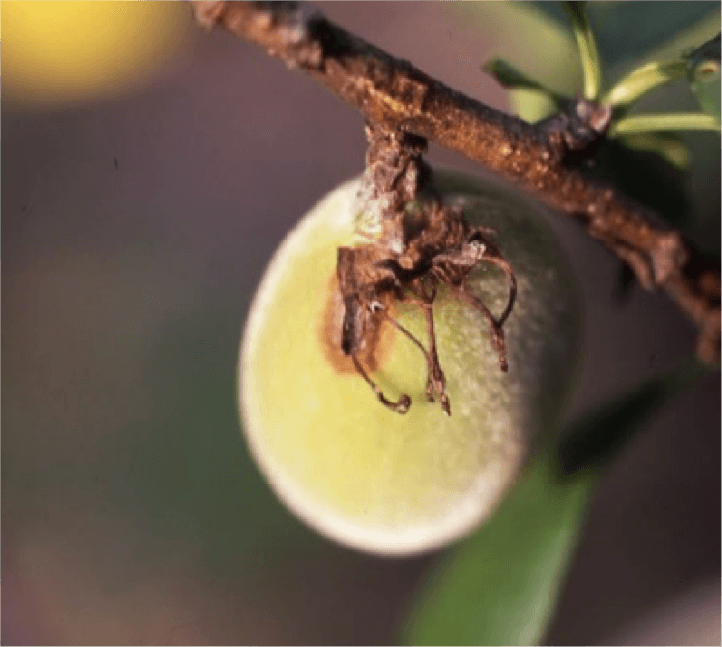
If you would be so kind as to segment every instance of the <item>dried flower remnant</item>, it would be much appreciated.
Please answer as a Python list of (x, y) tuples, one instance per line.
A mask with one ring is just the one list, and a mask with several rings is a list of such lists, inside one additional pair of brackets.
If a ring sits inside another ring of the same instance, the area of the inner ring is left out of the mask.
[[(411, 208), (393, 218), (396, 228), (395, 235), (368, 244), (338, 248), (337, 271), (338, 283), (344, 308), (341, 342), (342, 353), (351, 357), (356, 370), (370, 386), (381, 403), (397, 413), (407, 413), (412, 399), (404, 392), (397, 401), (389, 400), (361, 364), (357, 354), (365, 350), (382, 322), (387, 321), (411, 340), (423, 353), (427, 366), (426, 398), (431, 403), (438, 397), (443, 411), (450, 415), (451, 409), (444, 375), (438, 357), (434, 331), (433, 308), (438, 288), (442, 285), (448, 286), (455, 297), (476, 309), (490, 322), (492, 346), (497, 353), (501, 371), (508, 371), (503, 325), (511, 313), (515, 301), (517, 289), (514, 272), (492, 239), (495, 230), (481, 226), (471, 226), (465, 219), (461, 208), (445, 205), (437, 198), (425, 203), (411, 203)], [(468, 279), (473, 269), (485, 261), (501, 268), (509, 283), (509, 298), (504, 310), (497, 319), (482, 301), (469, 290)], [(415, 336), (388, 313), (388, 305), (394, 300), (418, 305), (424, 311), (428, 340), (428, 350)], [(397, 244), (384, 244), (389, 238)]]

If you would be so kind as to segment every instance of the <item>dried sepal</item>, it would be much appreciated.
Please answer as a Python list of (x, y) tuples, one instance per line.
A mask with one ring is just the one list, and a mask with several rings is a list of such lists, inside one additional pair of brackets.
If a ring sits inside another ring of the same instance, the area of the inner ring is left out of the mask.
[[(371, 242), (353, 247), (339, 247), (337, 261), (338, 286), (344, 306), (343, 329), (341, 346), (344, 353), (352, 358), (355, 368), (371, 387), (381, 403), (399, 413), (407, 413), (411, 403), (410, 397), (403, 393), (398, 401), (389, 400), (364, 368), (357, 355), (369, 345), (368, 339), (374, 337), (379, 324), (385, 319), (411, 340), (423, 352), (427, 365), (426, 398), (431, 402), (438, 396), (443, 411), (451, 415), (450, 400), (445, 391), (445, 379), (437, 354), (433, 320), (434, 301), (440, 286), (448, 286), (457, 298), (480, 312), (489, 321), (492, 345), (497, 354), (500, 370), (508, 371), (508, 365), (503, 325), (512, 311), (517, 291), (516, 280), (513, 270), (493, 240), (494, 230), (483, 226), (472, 226), (465, 220), (462, 208), (446, 205), (436, 196), (428, 201), (416, 201), (410, 210), (394, 211), (384, 217), (384, 235)], [(471, 272), (483, 262), (501, 267), (509, 284), (508, 302), (499, 316), (495, 317), (481, 299), (472, 293), (468, 281)], [(429, 350), (410, 332), (388, 314), (386, 305), (390, 300), (414, 304), (424, 310)]]

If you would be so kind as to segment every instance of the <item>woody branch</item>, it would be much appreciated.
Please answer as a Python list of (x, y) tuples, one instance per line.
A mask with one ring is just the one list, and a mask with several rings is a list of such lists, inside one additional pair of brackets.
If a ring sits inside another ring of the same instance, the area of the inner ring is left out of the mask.
[[(207, 27), (221, 27), (264, 48), (271, 55), (282, 58), (290, 68), (299, 68), (358, 110), (377, 128), (414, 134), (461, 153), (533, 195), (555, 211), (581, 220), (590, 236), (599, 240), (632, 270), (645, 289), (662, 289), (698, 326), (697, 354), (704, 362), (718, 362), (720, 357), (720, 269), (694, 249), (679, 233), (664, 226), (651, 213), (625, 199), (614, 188), (588, 178), (569, 162), (568, 152), (575, 147), (574, 135), (539, 124), (535, 125), (493, 109), (435, 80), (403, 60), (397, 59), (330, 22), (322, 14), (305, 3), (193, 1), (197, 22)], [(594, 129), (594, 118), (603, 123), (598, 134), (603, 136), (604, 119), (592, 111), (588, 124)]]

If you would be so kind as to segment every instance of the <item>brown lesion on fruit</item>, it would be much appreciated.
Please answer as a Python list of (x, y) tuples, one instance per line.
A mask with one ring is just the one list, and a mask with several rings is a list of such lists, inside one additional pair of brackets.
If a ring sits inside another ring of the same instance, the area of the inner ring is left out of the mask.
[[(324, 303), (318, 330), (318, 338), (324, 356), (335, 371), (342, 375), (358, 375), (351, 357), (342, 351), (342, 337), (345, 312), (344, 298), (339, 289), (338, 279), (335, 273), (329, 279), (324, 296)], [(396, 330), (380, 317), (367, 328), (367, 335), (362, 348), (357, 353), (358, 359), (373, 372), (383, 367), (390, 357), (396, 338)], [(396, 310), (395, 303), (387, 297), (387, 309), (394, 317)]]

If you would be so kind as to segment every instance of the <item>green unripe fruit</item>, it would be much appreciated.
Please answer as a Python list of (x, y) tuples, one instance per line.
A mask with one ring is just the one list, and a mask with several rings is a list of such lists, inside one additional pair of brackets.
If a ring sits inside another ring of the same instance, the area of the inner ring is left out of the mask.
[[(384, 554), (410, 554), (437, 547), (466, 534), (490, 515), (518, 475), (535, 440), (553, 425), (566, 398), (576, 364), (580, 323), (575, 287), (569, 266), (549, 228), (531, 204), (517, 194), (480, 179), (436, 171), (433, 185), (446, 202), (462, 202), (468, 222), (497, 229), (496, 243), (516, 274), (518, 289), (516, 304), (505, 326), (509, 371), (502, 372), (490, 340), (489, 323), (478, 311), (455, 299), (443, 285), (433, 304), (438, 354), (451, 404), (451, 416), (425, 397), (427, 364), (419, 348), (387, 322), (382, 324), (364, 361), (374, 379), (390, 399), (409, 393), (413, 405), (404, 416), (383, 406), (341, 350), (339, 340), (344, 308), (336, 289), (337, 247), (353, 244), (359, 180), (350, 181), (330, 193), (303, 218), (278, 249), (257, 291), (246, 326), (239, 368), (241, 409), (245, 432), (255, 458), (277, 494), (293, 512), (323, 534), (352, 547)], [(472, 274), (470, 286), (496, 316), (506, 307), (509, 289), (502, 271), (482, 261)], [(424, 313), (419, 306), (396, 302), (395, 318), (428, 347)]]

